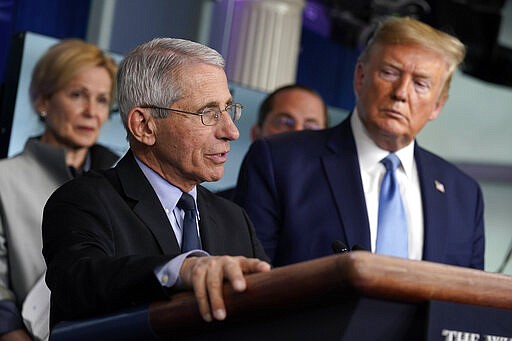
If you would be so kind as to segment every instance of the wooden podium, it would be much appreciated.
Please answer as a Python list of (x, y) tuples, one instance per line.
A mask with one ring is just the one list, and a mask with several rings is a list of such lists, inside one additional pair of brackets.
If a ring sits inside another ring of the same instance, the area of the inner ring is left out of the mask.
[[(167, 301), (153, 303), (137, 312), (138, 318), (116, 315), (98, 319), (76, 322), (55, 328), (51, 340), (64, 340), (66, 335), (78, 341), (81, 335), (87, 335), (85, 339), (101, 340), (101, 335), (90, 334), (91, 328), (108, 332), (111, 341), (121, 328), (134, 327), (135, 321), (144, 320), (149, 330), (147, 334), (157, 339), (168, 340), (414, 340), (484, 340), (487, 335), (512, 337), (512, 329), (502, 328), (512, 321), (512, 277), (476, 270), (422, 261), (414, 261), (379, 255), (363, 251), (354, 251), (278, 268), (266, 273), (247, 275), (247, 292), (235, 293), (227, 283), (224, 288), (227, 316), (226, 321), (207, 323), (201, 319), (194, 296), (190, 291), (174, 295)], [(451, 319), (459, 325), (454, 330), (442, 323)], [(475, 330), (475, 323), (481, 325), (482, 330)], [(102, 323), (105, 328), (94, 328)], [(118, 317), (125, 320), (118, 323)], [(88, 325), (80, 329), (84, 322)]]

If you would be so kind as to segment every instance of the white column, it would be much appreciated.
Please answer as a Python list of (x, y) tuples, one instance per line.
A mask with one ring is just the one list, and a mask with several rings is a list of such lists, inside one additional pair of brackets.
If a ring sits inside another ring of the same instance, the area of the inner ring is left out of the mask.
[(113, 27), (116, 4), (117, 0), (111, 0), (107, 1), (101, 0), (92, 0), (91, 5), (87, 32), (86, 37), (87, 41), (95, 44), (99, 47), (105, 50), (109, 50), (110, 48), (111, 36)]
[(305, 4), (305, 0), (235, 0), (232, 15), (228, 53), (226, 60), (226, 70), (229, 80), (254, 89), (265, 91), (271, 91), (282, 85), (295, 82), (296, 76), (302, 19), (302, 12)]

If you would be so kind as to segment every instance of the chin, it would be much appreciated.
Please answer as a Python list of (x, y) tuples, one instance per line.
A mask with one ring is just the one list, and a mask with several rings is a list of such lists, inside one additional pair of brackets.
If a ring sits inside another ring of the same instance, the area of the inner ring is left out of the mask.
[(72, 142), (76, 143), (74, 144), (82, 148), (88, 148), (93, 146), (96, 142), (98, 140), (96, 136), (95, 138), (83, 138), (77, 139), (74, 141)]
[(211, 174), (211, 175), (207, 177), (206, 176), (204, 181), (209, 182), (215, 182), (221, 180), (224, 174), (224, 172), (220, 173), (222, 174)]
[(388, 133), (390, 135), (394, 135), (399, 136), (403, 135), (408, 132), (407, 131), (407, 130), (403, 123), (399, 122), (395, 120), (386, 120), (380, 124), (379, 129), (384, 132)]

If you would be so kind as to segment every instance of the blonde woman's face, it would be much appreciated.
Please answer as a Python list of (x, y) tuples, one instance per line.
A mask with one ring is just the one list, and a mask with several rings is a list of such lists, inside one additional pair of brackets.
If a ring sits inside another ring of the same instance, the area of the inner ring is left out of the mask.
[(112, 80), (106, 69), (102, 67), (90, 67), (82, 70), (66, 85), (55, 93), (49, 98), (42, 100), (37, 106), (38, 111), (46, 114), (45, 129), (43, 136), (44, 141), (53, 145), (75, 149), (80, 148), (88, 148), (96, 143), (101, 126), (109, 116)]

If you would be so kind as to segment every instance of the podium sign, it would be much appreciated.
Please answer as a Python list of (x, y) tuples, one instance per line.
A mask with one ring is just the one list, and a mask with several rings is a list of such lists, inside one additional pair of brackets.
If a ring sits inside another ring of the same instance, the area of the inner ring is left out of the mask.
[(508, 310), (456, 303), (436, 301), (429, 302), (427, 341), (512, 341), (512, 310)]

